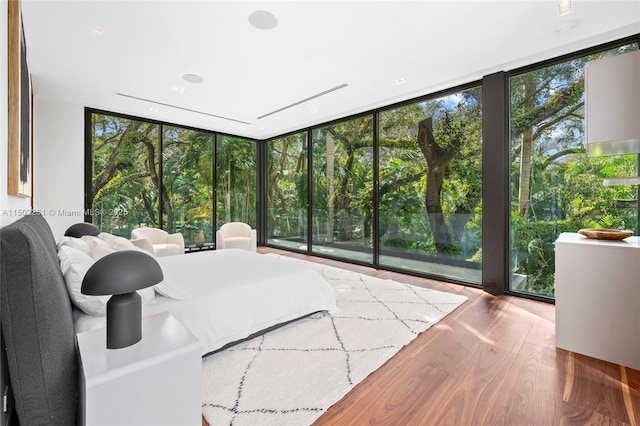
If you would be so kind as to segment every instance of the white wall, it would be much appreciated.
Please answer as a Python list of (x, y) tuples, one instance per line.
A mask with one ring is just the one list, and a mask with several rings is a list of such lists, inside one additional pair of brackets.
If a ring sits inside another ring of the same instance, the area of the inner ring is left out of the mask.
[[(83, 221), (84, 189), (84, 107), (38, 97), (37, 88), (38, 75), (33, 75), (34, 88), (33, 171), (33, 209), (42, 212), (49, 223), (56, 239), (60, 238), (68, 226), (74, 223)], [(8, 43), (8, 2), (1, 0), (0, 6), (0, 227), (9, 224), (31, 211), (31, 199), (7, 195), (8, 117), (8, 53), (6, 47)]]
[(84, 221), (84, 106), (42, 98), (35, 96), (34, 101), (34, 208), (43, 214), (51, 227), (57, 241), (68, 227), (75, 223)]
[(30, 198), (11, 196), (7, 195), (8, 151), (8, 54), (7, 50), (8, 42), (8, 3), (5, 1), (0, 1), (0, 112), (0, 226), (6, 225), (18, 219), (30, 209)]

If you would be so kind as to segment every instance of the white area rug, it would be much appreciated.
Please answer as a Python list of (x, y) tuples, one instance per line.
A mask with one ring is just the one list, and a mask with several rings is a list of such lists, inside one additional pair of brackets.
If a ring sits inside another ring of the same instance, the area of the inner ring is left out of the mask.
[[(466, 301), (466, 297), (373, 277), (329, 266), (305, 262), (318, 271), (337, 289), (337, 301), (340, 312), (333, 315), (317, 313), (203, 359), (203, 415), (211, 425), (306, 425), (310, 424), (368, 375), (377, 369), (420, 333), (428, 328)], [(301, 262), (305, 261), (279, 256), (284, 259)]]

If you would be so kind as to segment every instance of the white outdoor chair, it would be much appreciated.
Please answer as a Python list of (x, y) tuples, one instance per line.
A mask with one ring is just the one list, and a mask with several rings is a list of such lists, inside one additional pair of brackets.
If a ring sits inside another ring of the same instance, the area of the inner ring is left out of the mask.
[(237, 248), (257, 252), (257, 237), (256, 230), (251, 228), (248, 224), (240, 222), (230, 222), (222, 225), (216, 233), (216, 249)]
[(144, 227), (131, 230), (131, 242), (138, 247), (149, 251), (158, 257), (176, 255), (185, 253), (184, 239), (182, 233), (176, 233), (170, 234), (166, 231), (156, 228)]

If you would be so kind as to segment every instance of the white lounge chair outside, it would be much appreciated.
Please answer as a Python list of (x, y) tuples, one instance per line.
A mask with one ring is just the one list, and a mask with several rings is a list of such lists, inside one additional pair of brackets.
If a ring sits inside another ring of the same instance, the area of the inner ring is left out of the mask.
[(237, 248), (257, 252), (257, 237), (256, 230), (251, 228), (248, 224), (241, 222), (229, 222), (222, 225), (216, 233), (216, 249)]
[(133, 229), (131, 232), (131, 242), (138, 247), (149, 251), (158, 257), (185, 254), (184, 236), (180, 233), (176, 233), (170, 234), (162, 229), (147, 227)]

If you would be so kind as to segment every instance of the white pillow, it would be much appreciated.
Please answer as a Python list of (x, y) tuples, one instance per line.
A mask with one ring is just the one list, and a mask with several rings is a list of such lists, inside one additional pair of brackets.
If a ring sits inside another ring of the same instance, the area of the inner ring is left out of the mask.
[(93, 251), (97, 246), (102, 247), (107, 249), (110, 248), (109, 243), (95, 236), (82, 236), (81, 239), (82, 240), (87, 243), (88, 246), (90, 250), (90, 256), (92, 256)]
[[(125, 238), (106, 233), (102, 233), (97, 236), (84, 236), (80, 239), (86, 242), (90, 250), (89, 256), (100, 258), (107, 254), (105, 251), (110, 252), (122, 250), (140, 250), (135, 245)], [(94, 251), (99, 247), (104, 250), (98, 252), (98, 256), (94, 256)]]
[(136, 246), (129, 240), (123, 237), (116, 236), (114, 239), (109, 242), (110, 246), (116, 250), (138, 250), (140, 249)]
[(90, 254), (91, 250), (87, 243), (83, 240), (79, 238), (67, 236), (65, 236), (58, 242), (58, 249), (64, 246), (68, 246), (80, 250), (86, 254)]
[(141, 251), (150, 254), (144, 250), (140, 249), (129, 240), (123, 237), (117, 236), (103, 232), (98, 235), (99, 239), (107, 243), (106, 245), (99, 242), (92, 241), (92, 245), (91, 256), (96, 260), (111, 252), (123, 250), (132, 250)]
[[(82, 294), (81, 291), (82, 282), (86, 273), (96, 260), (81, 251), (68, 246), (62, 246), (58, 253), (61, 268), (70, 297), (74, 305), (87, 314), (96, 316), (106, 314), (106, 303), (111, 296), (94, 296)], [(153, 287), (149, 287), (138, 291), (142, 298), (142, 305), (155, 304), (155, 292)], [(94, 252), (100, 252), (111, 249), (98, 246)]]
[(109, 242), (113, 240), (116, 236), (112, 234), (104, 232), (100, 232), (97, 237), (105, 241)]
[(81, 289), (83, 279), (86, 273), (95, 261), (89, 256), (81, 251), (68, 246), (62, 246), (58, 252), (58, 256), (60, 261), (60, 265), (70, 297), (74, 305), (87, 314), (97, 316), (106, 314), (106, 303), (111, 296), (94, 296), (82, 294)]
[(94, 261), (96, 261), (109, 254), (116, 252), (113, 248), (96, 245), (93, 249), (90, 254)]

